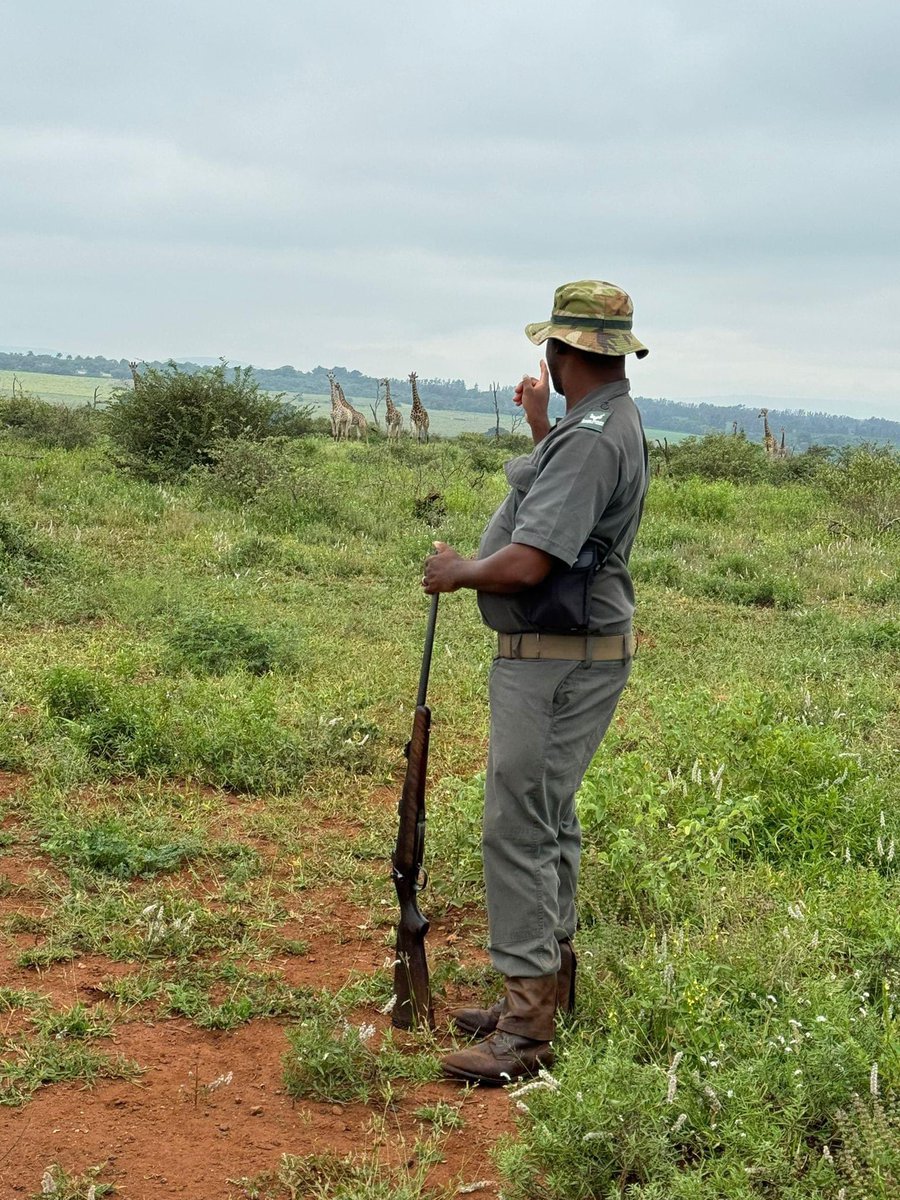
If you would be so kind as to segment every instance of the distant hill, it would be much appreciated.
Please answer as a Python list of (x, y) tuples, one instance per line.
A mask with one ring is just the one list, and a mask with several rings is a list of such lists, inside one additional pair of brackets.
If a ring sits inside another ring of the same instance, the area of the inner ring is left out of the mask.
[[(882, 418), (857, 418), (779, 406), (788, 402), (762, 397), (740, 397), (733, 403), (690, 402), (636, 397), (646, 428), (699, 436), (714, 432), (731, 432), (734, 421), (751, 439), (762, 438), (762, 423), (758, 415), (761, 405), (769, 408), (768, 421), (777, 439), (785, 429), (786, 442), (795, 452), (815, 444), (833, 447), (865, 441), (900, 445), (900, 423)], [(128, 359), (113, 360), (98, 356), (76, 356), (27, 351), (0, 353), (0, 370), (57, 375), (105, 377), (114, 381), (131, 381)], [(491, 391), (466, 386), (463, 380), (418, 378), (418, 388), (425, 406), (437, 410), (494, 414)], [(328, 367), (320, 366), (306, 372), (287, 365), (273, 369), (254, 368), (254, 375), (264, 389), (284, 393), (302, 403), (303, 396), (329, 394)], [(346, 393), (355, 399), (375, 401), (377, 379), (336, 365), (333, 372)], [(411, 404), (410, 385), (405, 379), (391, 379), (392, 396), (398, 404)], [(501, 414), (508, 414), (513, 385), (500, 388)], [(206, 358), (200, 363), (179, 362), (179, 369), (191, 372), (210, 364)], [(558, 415), (564, 410), (560, 397), (551, 402), (551, 414)], [(157, 361), (143, 365), (161, 367), (167, 364)]]

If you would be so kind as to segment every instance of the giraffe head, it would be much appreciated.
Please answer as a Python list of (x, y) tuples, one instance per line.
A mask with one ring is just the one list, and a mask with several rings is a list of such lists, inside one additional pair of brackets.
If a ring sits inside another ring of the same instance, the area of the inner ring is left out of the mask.
[(767, 418), (768, 412), (769, 410), (766, 408), (762, 408), (758, 414), (758, 418), (763, 418), (763, 419)]

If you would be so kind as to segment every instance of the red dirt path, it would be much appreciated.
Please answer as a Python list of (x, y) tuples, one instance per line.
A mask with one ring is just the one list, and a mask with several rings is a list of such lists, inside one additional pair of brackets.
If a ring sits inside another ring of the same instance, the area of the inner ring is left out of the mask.
[[(388, 1164), (409, 1161), (418, 1136), (428, 1136), (430, 1126), (421, 1127), (413, 1110), (440, 1100), (461, 1105), (462, 1127), (447, 1134), (442, 1161), (429, 1171), (429, 1183), (454, 1185), (498, 1178), (488, 1153), (500, 1135), (514, 1130), (513, 1104), (502, 1090), (464, 1090), (447, 1081), (407, 1089), (387, 1111), (373, 1106), (293, 1102), (281, 1085), (286, 1020), (255, 1020), (231, 1032), (205, 1032), (183, 1019), (147, 1020), (147, 1014), (134, 1012), (135, 1019), (118, 1023), (111, 1040), (96, 1042), (97, 1050), (135, 1060), (144, 1071), (134, 1082), (102, 1081), (90, 1089), (74, 1083), (43, 1087), (20, 1109), (0, 1107), (0, 1198), (38, 1195), (43, 1173), (52, 1162), (75, 1174), (105, 1162), (102, 1182), (113, 1183), (122, 1200), (150, 1200), (177, 1195), (195, 1200), (238, 1200), (248, 1194), (235, 1181), (277, 1171), (282, 1153), (378, 1154)], [(323, 916), (321, 908), (305, 913), (302, 935), (311, 948), (308, 956), (277, 959), (269, 965), (283, 970), (287, 983), (336, 989), (352, 971), (379, 969), (389, 951), (365, 924), (366, 913), (334, 899)], [(37, 974), (14, 966), (15, 953), (37, 938), (5, 935), (0, 941), (0, 983), (44, 993), (58, 1006), (103, 1003), (102, 978), (136, 969), (92, 954)], [(0, 857), (0, 871), (13, 887), (0, 901), (0, 917), (19, 913), (38, 917), (43, 906), (28, 886), (35, 869), (47, 870), (48, 862), (21, 847)], [(483, 952), (465, 944), (465, 932), (438, 920), (432, 930), (432, 946), (447, 945), (470, 961), (484, 961)], [(0, 1014), (0, 1039), (20, 1030), (21, 1013)], [(354, 1016), (386, 1029), (389, 1019), (361, 1009)], [(449, 1002), (474, 1001), (476, 994), (453, 989)], [(15, 779), (2, 775), (0, 787), (13, 792)], [(477, 1195), (497, 1194), (493, 1183)], [(438, 1012), (439, 1025), (446, 1023), (446, 1013)], [(208, 1086), (230, 1074), (230, 1081)]]

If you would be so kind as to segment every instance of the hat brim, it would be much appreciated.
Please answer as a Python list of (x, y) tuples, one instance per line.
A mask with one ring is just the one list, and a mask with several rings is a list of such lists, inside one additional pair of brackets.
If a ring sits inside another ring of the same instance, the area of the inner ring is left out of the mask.
[(606, 332), (588, 329), (555, 325), (552, 320), (530, 324), (525, 327), (525, 334), (534, 345), (541, 345), (550, 338), (555, 338), (583, 351), (613, 356), (623, 356), (633, 352), (638, 358), (646, 357), (650, 352), (630, 331), (618, 330)]

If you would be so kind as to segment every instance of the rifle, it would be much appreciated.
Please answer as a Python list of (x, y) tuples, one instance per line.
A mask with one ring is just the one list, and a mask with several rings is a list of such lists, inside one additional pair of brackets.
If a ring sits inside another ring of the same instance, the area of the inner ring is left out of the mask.
[(396, 846), (391, 858), (393, 878), (400, 908), (400, 917), (397, 927), (394, 984), (395, 1003), (392, 1014), (392, 1025), (405, 1030), (423, 1023), (432, 1030), (435, 1024), (424, 940), (430, 924), (418, 907), (417, 896), (427, 885), (427, 874), (423, 868), (425, 828), (425, 794), (431, 713), (425, 702), (434, 640), (438, 598), (435, 593), (431, 603), (411, 737), (405, 748), (407, 767), (399, 805), (399, 826)]

